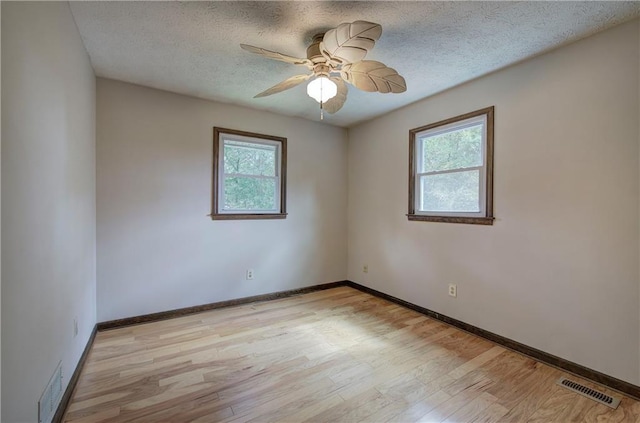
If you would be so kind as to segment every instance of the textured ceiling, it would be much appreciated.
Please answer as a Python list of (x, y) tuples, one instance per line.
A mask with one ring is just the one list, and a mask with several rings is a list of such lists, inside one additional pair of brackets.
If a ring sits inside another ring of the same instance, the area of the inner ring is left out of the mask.
[(319, 120), (319, 105), (306, 95), (305, 84), (269, 97), (254, 99), (254, 95), (290, 76), (306, 72), (306, 68), (267, 59), (241, 50), (238, 44), (247, 43), (303, 58), (314, 34), (325, 31), (343, 22), (365, 20), (382, 24), (384, 33), (366, 59), (382, 61), (405, 77), (409, 89), (403, 94), (366, 93), (351, 87), (344, 108), (334, 115), (325, 115), (325, 123), (341, 126), (351, 126), (495, 70), (631, 19), (640, 15), (640, 2), (352, 2), (348, 1), (336, 2), (146, 2), (70, 2), (71, 9), (97, 75), (193, 96), (312, 119)]

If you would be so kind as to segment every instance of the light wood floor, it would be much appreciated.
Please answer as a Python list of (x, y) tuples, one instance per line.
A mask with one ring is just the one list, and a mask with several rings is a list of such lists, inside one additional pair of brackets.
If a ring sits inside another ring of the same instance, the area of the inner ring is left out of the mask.
[[(640, 403), (624, 397), (616, 411), (553, 384), (563, 372), (394, 304), (347, 287), (342, 287), (273, 301), (226, 308), (180, 318), (98, 333), (65, 418), (69, 422), (332, 422), (550, 422), (587, 421), (640, 422)], [(583, 381), (590, 387), (598, 389), (596, 385)]]

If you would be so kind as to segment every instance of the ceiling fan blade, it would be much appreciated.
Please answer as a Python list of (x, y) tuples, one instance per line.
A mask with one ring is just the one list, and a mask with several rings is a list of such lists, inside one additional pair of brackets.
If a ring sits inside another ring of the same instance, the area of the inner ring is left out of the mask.
[(347, 98), (348, 88), (343, 79), (336, 77), (330, 77), (329, 79), (336, 83), (337, 87), (337, 94), (326, 102), (323, 103), (323, 109), (329, 113), (333, 114), (342, 108)]
[(277, 60), (296, 65), (304, 65), (311, 69), (313, 65), (309, 59), (304, 58), (298, 58), (287, 55), (277, 52), (272, 51), (257, 47), (245, 44), (240, 44), (241, 48), (247, 51), (264, 56), (271, 59)]
[(320, 47), (322, 54), (329, 59), (338, 59), (343, 63), (354, 63), (363, 60), (369, 50), (373, 48), (377, 39), (381, 36), (382, 28), (379, 24), (365, 21), (356, 21), (352, 23), (342, 23), (337, 27), (326, 32)]
[(278, 93), (294, 87), (309, 79), (313, 75), (309, 74), (310, 75), (298, 75), (291, 77), (260, 93), (253, 97), (256, 98), (263, 97)]
[(376, 61), (363, 61), (355, 63), (343, 65), (341, 71), (341, 77), (359, 89), (370, 92), (393, 93), (401, 93), (406, 91), (406, 83), (403, 77), (398, 74), (396, 70), (388, 67), (383, 63)]

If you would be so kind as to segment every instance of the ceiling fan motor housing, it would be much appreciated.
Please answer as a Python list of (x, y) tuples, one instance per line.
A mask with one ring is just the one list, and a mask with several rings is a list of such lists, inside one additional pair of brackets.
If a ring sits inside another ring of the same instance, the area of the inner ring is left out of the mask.
[(307, 49), (307, 58), (315, 64), (322, 63), (326, 62), (326, 58), (321, 54), (320, 48), (320, 44), (322, 41), (324, 36), (324, 32), (320, 34), (316, 34), (313, 38), (311, 45)]

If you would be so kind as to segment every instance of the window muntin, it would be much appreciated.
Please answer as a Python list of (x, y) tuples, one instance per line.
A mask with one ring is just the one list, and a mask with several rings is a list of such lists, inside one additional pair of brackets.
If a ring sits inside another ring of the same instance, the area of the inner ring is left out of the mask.
[(214, 128), (214, 186), (212, 211), (211, 218), (218, 219), (286, 218), (285, 208), (286, 138), (275, 137), (219, 128)]
[(471, 223), (492, 224), (492, 166), (493, 144), (493, 107), (418, 128), (410, 131), (410, 200), (408, 216), (410, 220), (448, 221), (459, 223)]

